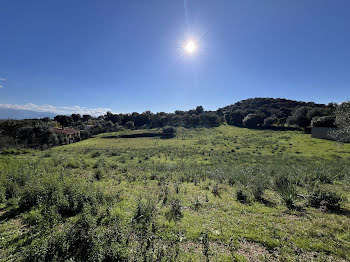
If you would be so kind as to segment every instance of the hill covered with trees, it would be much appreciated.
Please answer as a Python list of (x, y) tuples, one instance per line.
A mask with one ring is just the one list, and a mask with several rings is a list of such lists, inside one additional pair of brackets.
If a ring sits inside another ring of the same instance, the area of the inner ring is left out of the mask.
[(231, 125), (239, 126), (256, 127), (261, 126), (270, 127), (275, 125), (281, 127), (294, 125), (301, 128), (305, 128), (310, 127), (312, 121), (315, 117), (334, 116), (334, 110), (336, 109), (337, 105), (333, 103), (327, 105), (323, 104), (318, 104), (311, 102), (307, 102), (297, 101), (279, 98), (250, 98), (252, 99), (243, 100), (231, 105), (221, 108), (217, 111), (219, 115), (224, 115), (227, 123)]

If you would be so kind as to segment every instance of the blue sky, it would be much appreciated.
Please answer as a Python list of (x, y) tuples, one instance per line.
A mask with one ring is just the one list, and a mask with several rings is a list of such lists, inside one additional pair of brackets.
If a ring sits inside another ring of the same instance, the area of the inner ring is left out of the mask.
[[(189, 0), (106, 0), (102, 1), (78, 0), (31, 0), (2, 0), (0, 4), (0, 106), (61, 112), (93, 112), (97, 114), (108, 109), (114, 112), (142, 112), (146, 110), (171, 112), (177, 109), (187, 110), (199, 105), (212, 110), (249, 97), (281, 97), (299, 100), (322, 102), (340, 102), (350, 98), (350, 1), (346, 0)], [(199, 49), (192, 55), (185, 54), (182, 47), (188, 39), (195, 39)]]

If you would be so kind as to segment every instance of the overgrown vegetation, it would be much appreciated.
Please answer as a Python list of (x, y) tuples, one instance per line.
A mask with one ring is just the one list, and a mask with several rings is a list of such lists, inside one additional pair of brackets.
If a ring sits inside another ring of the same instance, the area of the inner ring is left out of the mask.
[[(102, 135), (77, 143), (42, 151), (26, 150), (5, 150), (0, 155), (0, 261), (7, 261), (189, 261), (311, 261), (345, 261), (350, 259), (350, 218), (349, 214), (350, 180), (350, 144), (339, 146), (336, 142), (314, 139), (298, 131), (254, 130), (223, 125), (212, 129), (188, 129), (177, 127), (175, 137), (168, 139), (157, 137), (123, 138), (119, 135), (138, 133), (125, 130), (108, 134), (112, 139), (103, 139)], [(159, 130), (144, 130), (141, 132), (154, 132)]]

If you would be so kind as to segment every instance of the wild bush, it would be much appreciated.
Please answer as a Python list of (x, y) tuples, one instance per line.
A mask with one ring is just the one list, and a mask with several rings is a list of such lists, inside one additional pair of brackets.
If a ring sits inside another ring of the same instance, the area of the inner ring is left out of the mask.
[(154, 220), (156, 213), (156, 207), (155, 200), (154, 202), (151, 198), (147, 198), (145, 199), (139, 198), (137, 201), (137, 206), (133, 217), (134, 227), (143, 234), (147, 230)]
[(176, 198), (173, 198), (170, 205), (170, 210), (168, 210), (167, 214), (166, 212), (166, 216), (169, 221), (170, 221), (174, 220), (172, 221), (176, 222), (180, 221), (183, 216), (182, 209), (182, 204), (180, 199)]
[(202, 205), (201, 200), (200, 202), (200, 198), (198, 195), (195, 199), (195, 200), (193, 204), (194, 210), (198, 211)]
[(203, 249), (202, 251), (204, 256), (206, 260), (206, 262), (209, 262), (210, 260), (210, 242), (209, 237), (207, 231), (203, 231), (205, 232), (202, 232), (201, 237), (201, 242)]
[(220, 189), (218, 184), (215, 184), (213, 187), (212, 192), (215, 197), (220, 197), (220, 193), (221, 195), (220, 190)]
[(101, 153), (97, 151), (95, 153), (94, 151), (91, 155), (92, 158), (95, 158), (101, 156)]
[(83, 178), (75, 177), (69, 177), (62, 179), (60, 176), (52, 174), (52, 175), (47, 174), (44, 176), (36, 176), (27, 182), (25, 187), (22, 188), (19, 200), (19, 208), (22, 210), (29, 210), (33, 207), (45, 206), (46, 207), (54, 207), (61, 216), (64, 217), (74, 216), (82, 211), (84, 206), (87, 204), (96, 209), (99, 204), (113, 201), (113, 196), (110, 196), (106, 193), (104, 193), (97, 187)]
[(94, 178), (99, 181), (100, 180), (104, 177), (103, 171), (100, 169), (98, 169), (94, 174)]
[(6, 189), (5, 190), (4, 182), (2, 180), (1, 175), (0, 178), (0, 203), (4, 203), (6, 200), (6, 191), (5, 193)]
[(123, 231), (118, 218), (105, 212), (93, 215), (89, 206), (87, 205), (84, 210), (72, 223), (66, 224), (64, 228), (56, 228), (43, 234), (28, 246), (26, 250), (26, 261), (127, 261), (126, 235)]
[(247, 203), (248, 203), (248, 195), (241, 189), (239, 189), (238, 191), (237, 189), (236, 196), (237, 201), (239, 201), (239, 202), (244, 204)]
[[(249, 186), (255, 200), (260, 202), (263, 201), (263, 196), (265, 191), (268, 187), (268, 183), (265, 178), (261, 176), (255, 177), (250, 181)], [(266, 176), (265, 174), (264, 176)]]
[(163, 136), (169, 138), (175, 137), (176, 133), (176, 128), (172, 126), (165, 126), (164, 128), (163, 126), (162, 132)]
[(343, 199), (343, 198), (333, 191), (325, 189), (316, 189), (309, 197), (309, 203), (312, 207), (319, 208), (324, 211), (336, 211), (340, 210), (340, 205)]
[(297, 199), (297, 193), (296, 189), (294, 185), (289, 179), (287, 176), (281, 175), (275, 181), (275, 190), (282, 199), (286, 206), (290, 210), (295, 208), (295, 202)]

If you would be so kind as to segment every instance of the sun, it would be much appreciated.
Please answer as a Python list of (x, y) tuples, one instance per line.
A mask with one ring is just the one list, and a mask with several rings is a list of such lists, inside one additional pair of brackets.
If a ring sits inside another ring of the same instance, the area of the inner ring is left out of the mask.
[(189, 40), (189, 41), (185, 43), (184, 48), (184, 49), (188, 54), (192, 54), (195, 53), (198, 47), (196, 43), (192, 40)]

